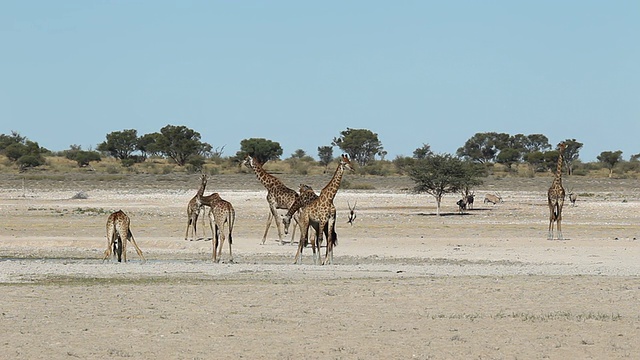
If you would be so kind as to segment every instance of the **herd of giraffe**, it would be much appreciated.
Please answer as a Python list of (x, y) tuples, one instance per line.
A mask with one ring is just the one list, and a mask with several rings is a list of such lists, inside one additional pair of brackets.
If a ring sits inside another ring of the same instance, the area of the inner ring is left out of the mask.
[[(317, 196), (310, 186), (301, 184), (299, 193), (283, 184), (279, 179), (265, 171), (261, 164), (250, 155), (245, 158), (242, 164), (254, 171), (258, 179), (267, 190), (267, 200), (270, 209), (264, 234), (262, 240), (262, 244), (266, 243), (267, 234), (272, 222), (276, 223), (280, 244), (283, 244), (283, 236), (287, 234), (292, 217), (301, 229), (300, 239), (294, 262), (299, 263), (302, 250), (307, 244), (309, 228), (313, 227), (315, 234), (311, 239), (315, 264), (320, 261), (319, 249), (324, 233), (327, 239), (326, 252), (322, 265), (333, 263), (333, 248), (337, 243), (337, 235), (335, 231), (336, 208), (333, 202), (339, 188), (345, 170), (354, 171), (348, 156), (342, 155), (333, 177)], [(209, 208), (208, 217), (213, 237), (212, 261), (220, 262), (224, 242), (228, 237), (229, 249), (229, 261), (233, 263), (232, 242), (232, 233), (235, 220), (235, 211), (231, 203), (221, 198), (218, 192), (205, 196), (204, 193), (208, 178), (202, 173), (200, 186), (195, 196), (187, 204), (187, 226), (184, 239), (189, 240), (189, 233), (196, 237), (198, 217), (202, 210)], [(109, 216), (107, 223), (107, 249), (104, 253), (103, 261), (113, 254), (119, 261), (126, 260), (126, 245), (129, 240), (133, 243), (140, 257), (144, 260), (142, 252), (136, 244), (130, 229), (130, 218), (120, 210)], [(277, 212), (278, 209), (287, 210), (287, 214), (281, 219)], [(295, 228), (291, 237), (295, 236)], [(225, 225), (228, 231), (226, 236)]]
[[(333, 202), (341, 183), (345, 170), (354, 171), (348, 156), (342, 155), (334, 175), (320, 193), (316, 194), (310, 186), (301, 183), (298, 192), (288, 187), (276, 177), (270, 174), (252, 156), (247, 155), (242, 164), (254, 171), (258, 179), (267, 190), (266, 199), (270, 209), (261, 244), (265, 243), (271, 223), (275, 220), (280, 244), (283, 245), (283, 236), (288, 234), (292, 217), (300, 229), (300, 238), (294, 260), (295, 265), (300, 263), (303, 249), (309, 242), (308, 230), (312, 226), (316, 233), (311, 239), (314, 263), (320, 263), (320, 246), (323, 240), (323, 233), (326, 238), (326, 251), (324, 259), (321, 264), (333, 264), (333, 248), (337, 243), (337, 235), (335, 231), (336, 208)], [(184, 240), (188, 239), (190, 229), (195, 239), (196, 233), (196, 223), (200, 213), (206, 206), (210, 209), (208, 216), (213, 238), (212, 261), (219, 262), (226, 237), (224, 232), (225, 224), (228, 229), (229, 261), (233, 263), (232, 246), (232, 233), (235, 220), (235, 211), (231, 203), (222, 199), (218, 193), (213, 193), (205, 197), (204, 193), (208, 177), (202, 173), (200, 186), (195, 196), (187, 204), (187, 227)], [(104, 253), (103, 261), (113, 254), (119, 261), (126, 260), (126, 243), (131, 241), (140, 257), (145, 260), (141, 250), (136, 243), (130, 229), (130, 218), (120, 210), (111, 214), (107, 221), (107, 248)], [(566, 147), (565, 143), (559, 143), (559, 155), (554, 179), (548, 191), (549, 222), (548, 239), (552, 241), (554, 222), (557, 228), (557, 239), (563, 240), (561, 224), (565, 193), (562, 183), (562, 172), (563, 154)], [(280, 220), (277, 209), (288, 211)], [(354, 210), (350, 206), (350, 224), (355, 217)], [(294, 226), (292, 237), (296, 235)]]

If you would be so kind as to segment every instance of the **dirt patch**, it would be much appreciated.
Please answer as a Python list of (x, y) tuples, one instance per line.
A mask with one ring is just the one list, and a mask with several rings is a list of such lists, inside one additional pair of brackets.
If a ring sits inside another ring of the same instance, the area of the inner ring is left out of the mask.
[[(495, 205), (478, 203), (463, 215), (457, 214), (456, 196), (445, 197), (442, 211), (449, 216), (435, 216), (435, 202), (431, 196), (407, 193), (407, 178), (358, 178), (352, 182), (373, 184), (374, 190), (340, 190), (336, 198), (338, 243), (332, 265), (314, 265), (310, 247), (304, 250), (303, 265), (292, 265), (297, 237), (281, 246), (272, 224), (266, 245), (260, 245), (267, 218), (266, 192), (251, 173), (214, 177), (206, 193), (217, 191), (237, 209), (233, 243), (234, 263), (229, 262), (227, 246), (218, 265), (210, 261), (212, 246), (208, 224), (198, 223), (199, 241), (185, 241), (186, 205), (199, 185), (197, 176), (132, 175), (113, 180), (90, 179), (90, 175), (26, 180), (24, 187), (19, 176), (0, 175), (0, 283), (3, 292), (0, 328), (4, 356), (17, 359), (108, 358), (169, 358), (173, 359), (250, 358), (363, 359), (367, 358), (430, 359), (471, 358), (633, 358), (640, 350), (640, 316), (637, 305), (640, 298), (640, 224), (640, 182), (631, 180), (568, 178), (582, 194), (575, 207), (565, 204), (563, 228), (565, 240), (546, 241), (548, 218), (545, 195), (551, 179), (493, 179), (476, 191), (476, 200), (497, 189), (506, 203)], [(143, 264), (130, 246), (127, 264), (101, 260), (106, 245), (105, 226), (109, 212), (122, 209), (132, 218), (132, 230), (148, 261)], [(329, 177), (282, 177), (294, 189), (302, 181), (320, 190)], [(352, 226), (347, 222), (350, 204), (357, 202), (358, 218)], [(72, 199), (82, 191), (83, 198)]]

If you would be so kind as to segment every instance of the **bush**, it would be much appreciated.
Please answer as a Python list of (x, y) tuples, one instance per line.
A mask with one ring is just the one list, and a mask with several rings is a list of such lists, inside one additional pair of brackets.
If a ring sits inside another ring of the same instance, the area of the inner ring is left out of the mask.
[(386, 176), (390, 174), (392, 172), (384, 166), (383, 162), (379, 161), (374, 161), (376, 162), (372, 162), (367, 165), (360, 167), (359, 172), (363, 174), (382, 176)]
[(45, 158), (40, 155), (29, 154), (21, 156), (17, 161), (18, 166), (19, 165), (20, 170), (24, 170), (28, 168), (40, 166), (45, 164), (45, 160), (43, 159)]

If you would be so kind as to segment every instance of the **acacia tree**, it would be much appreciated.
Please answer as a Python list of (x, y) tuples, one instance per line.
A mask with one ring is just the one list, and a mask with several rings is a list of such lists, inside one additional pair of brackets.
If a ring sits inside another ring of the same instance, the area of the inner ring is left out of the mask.
[(413, 158), (416, 159), (423, 159), (434, 154), (433, 153), (429, 144), (425, 144), (423, 143), (422, 147), (418, 148), (413, 151)]
[(509, 135), (495, 132), (490, 132), (486, 133), (477, 133), (465, 142), (464, 146), (460, 148), (456, 151), (457, 156), (476, 162), (483, 163), (494, 161), (500, 149), (506, 146), (504, 142), (509, 139)]
[(99, 151), (105, 152), (117, 159), (124, 160), (130, 158), (132, 154), (136, 149), (138, 139), (137, 134), (137, 130), (133, 129), (112, 132), (106, 135), (106, 141), (103, 142), (97, 145), (96, 149)]
[(211, 145), (200, 141), (201, 137), (199, 133), (184, 126), (179, 126), (167, 125), (160, 130), (161, 135), (157, 140), (158, 147), (163, 154), (176, 162), (179, 166), (183, 166), (192, 158), (194, 163), (198, 163), (201, 158), (212, 149)]
[(382, 145), (378, 138), (378, 135), (367, 129), (355, 129), (347, 128), (346, 130), (341, 132), (341, 136), (333, 139), (332, 145), (337, 146), (344, 152), (346, 153), (361, 166), (367, 165), (370, 161), (374, 160), (376, 155), (381, 156), (386, 153), (383, 149)]
[(440, 215), (441, 202), (444, 195), (448, 193), (456, 193), (462, 191), (467, 191), (472, 187), (481, 184), (480, 176), (482, 171), (476, 166), (472, 166), (471, 164), (449, 154), (437, 154), (421, 159), (415, 159), (409, 170), (409, 175), (416, 184), (413, 190), (419, 193), (424, 192), (432, 195), (436, 199), (437, 207), (437, 215)]
[(237, 161), (242, 161), (246, 155), (250, 155), (263, 165), (266, 161), (278, 159), (283, 154), (283, 150), (278, 142), (276, 142), (262, 138), (251, 138), (249, 139), (243, 139), (240, 144), (241, 146), (240, 151), (237, 152), (236, 157)]
[(568, 175), (573, 175), (573, 162), (579, 158), (579, 152), (583, 145), (582, 143), (576, 141), (576, 139), (566, 139), (564, 142), (566, 146), (563, 156), (565, 164), (567, 169)]
[(149, 133), (139, 137), (136, 145), (136, 149), (140, 151), (143, 157), (145, 158), (149, 156), (160, 155), (161, 151), (158, 145), (162, 136), (163, 135), (157, 132)]
[(601, 152), (601, 154), (597, 156), (597, 160), (604, 164), (607, 169), (609, 169), (609, 177), (612, 178), (613, 170), (614, 166), (622, 160), (622, 151), (618, 150), (619, 151), (607, 151)]
[(318, 152), (319, 163), (325, 167), (325, 171), (328, 165), (332, 162), (333, 158), (333, 147), (331, 146), (321, 146), (317, 148)]

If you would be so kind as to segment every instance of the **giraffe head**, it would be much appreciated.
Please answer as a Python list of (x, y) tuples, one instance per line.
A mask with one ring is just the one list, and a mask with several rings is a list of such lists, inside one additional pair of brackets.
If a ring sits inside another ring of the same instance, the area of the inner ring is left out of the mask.
[(247, 155), (243, 161), (242, 164), (249, 168), (253, 170), (255, 169), (257, 165), (259, 165), (256, 161), (251, 155)]
[(299, 191), (297, 191), (301, 194), (306, 191), (313, 191), (313, 188), (312, 190), (311, 186), (301, 183), (299, 187)]
[(562, 142), (558, 144), (558, 149), (560, 152), (564, 152), (566, 148), (566, 143), (564, 142)]
[(340, 165), (344, 171), (344, 169), (347, 169), (352, 172), (355, 172), (355, 170), (351, 163), (351, 162), (347, 154), (342, 154), (341, 157), (340, 161)]

